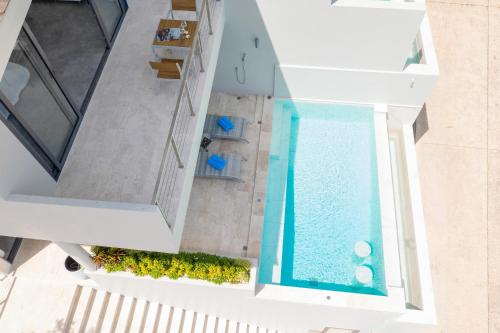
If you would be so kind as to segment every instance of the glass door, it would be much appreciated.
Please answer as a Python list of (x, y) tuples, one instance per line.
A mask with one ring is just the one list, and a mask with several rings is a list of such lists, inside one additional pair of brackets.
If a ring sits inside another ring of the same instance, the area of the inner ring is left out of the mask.
[(125, 11), (125, 4), (120, 0), (91, 0), (91, 3), (95, 11), (108, 41), (112, 41), (114, 37), (122, 17)]
[(102, 62), (109, 47), (98, 20), (97, 16), (88, 0), (76, 1), (53, 1), (33, 0), (27, 15), (25, 27), (29, 37), (37, 44), (37, 49), (52, 72), (69, 97), (76, 109), (81, 110), (90, 92), (95, 77), (100, 68)]
[(16, 45), (11, 55), (6, 69), (0, 83), (0, 98), (9, 113), (13, 115), (16, 121), (29, 136), (40, 148), (56, 169), (60, 170), (66, 148), (80, 117), (74, 110), (59, 87), (45, 64), (24, 32), (21, 31)]

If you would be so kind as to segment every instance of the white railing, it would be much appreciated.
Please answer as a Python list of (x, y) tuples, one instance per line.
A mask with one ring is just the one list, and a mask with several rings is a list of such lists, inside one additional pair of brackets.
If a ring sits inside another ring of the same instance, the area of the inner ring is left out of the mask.
[(196, 32), (193, 36), (193, 45), (183, 65), (182, 69), (178, 67), (181, 73), (181, 84), (168, 134), (154, 191), (152, 204), (157, 205), (171, 229), (173, 225), (169, 218), (176, 208), (176, 187), (181, 186), (180, 176), (185, 165), (182, 158), (184, 152), (191, 142), (188, 136), (191, 120), (197, 113), (195, 103), (198, 91), (198, 82), (205, 69), (205, 65), (209, 55), (204, 52), (213, 33), (213, 16), (218, 0), (203, 0), (199, 13)]

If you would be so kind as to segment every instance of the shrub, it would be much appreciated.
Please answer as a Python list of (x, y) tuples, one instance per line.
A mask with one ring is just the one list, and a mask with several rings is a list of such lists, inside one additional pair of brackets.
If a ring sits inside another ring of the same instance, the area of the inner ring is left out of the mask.
[(251, 266), (249, 261), (240, 259), (235, 259), (203, 253), (194, 253), (182, 252), (175, 254), (129, 250), (125, 249), (94, 246), (92, 249), (92, 256), (93, 260), (98, 267), (103, 268), (108, 272), (127, 271), (139, 276), (150, 276), (153, 278), (167, 277), (174, 280), (183, 277), (193, 279), (209, 281), (216, 284), (229, 283), (233, 284), (248, 283), (250, 276), (250, 270)]

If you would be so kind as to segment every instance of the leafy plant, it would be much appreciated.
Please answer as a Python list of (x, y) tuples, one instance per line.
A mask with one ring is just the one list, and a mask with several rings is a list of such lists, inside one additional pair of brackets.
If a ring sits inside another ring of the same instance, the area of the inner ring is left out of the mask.
[(195, 253), (183, 252), (176, 254), (130, 250), (125, 249), (94, 246), (92, 249), (92, 257), (96, 265), (103, 268), (108, 272), (127, 271), (139, 276), (150, 276), (153, 278), (167, 277), (174, 280), (183, 277), (193, 279), (209, 281), (216, 284), (229, 283), (233, 284), (246, 283), (249, 281), (251, 264), (247, 260), (224, 257), (199, 252)]

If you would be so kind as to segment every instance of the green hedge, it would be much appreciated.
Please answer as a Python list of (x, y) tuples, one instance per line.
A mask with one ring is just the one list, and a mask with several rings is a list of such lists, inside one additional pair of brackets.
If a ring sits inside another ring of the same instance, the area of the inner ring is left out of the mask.
[(235, 259), (202, 253), (192, 253), (182, 252), (175, 254), (129, 250), (125, 249), (94, 246), (92, 249), (92, 257), (95, 263), (99, 268), (103, 268), (108, 272), (125, 271), (133, 273), (138, 276), (150, 276), (154, 278), (167, 277), (171, 279), (177, 279), (181, 277), (186, 277), (192, 279), (209, 281), (216, 284), (220, 284), (225, 282), (233, 284), (245, 283), (249, 282), (251, 265), (249, 261), (240, 259)]

